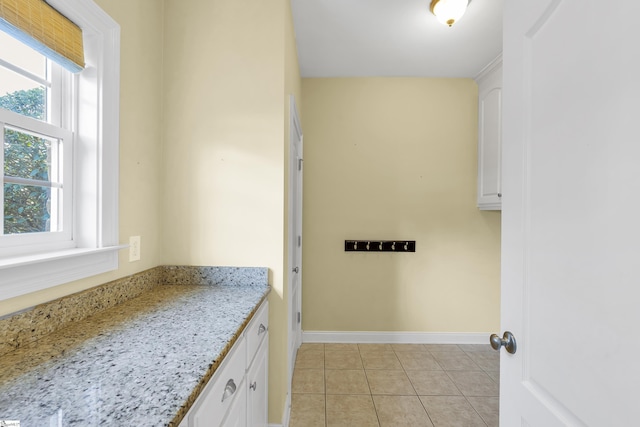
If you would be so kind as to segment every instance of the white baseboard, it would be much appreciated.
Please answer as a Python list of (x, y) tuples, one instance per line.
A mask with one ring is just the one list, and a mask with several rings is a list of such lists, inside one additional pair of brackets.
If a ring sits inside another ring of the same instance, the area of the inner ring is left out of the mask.
[(282, 423), (280, 424), (276, 424), (270, 423), (269, 422), (268, 427), (288, 427), (289, 425), (290, 414), (291, 402), (291, 395), (287, 392), (287, 397), (285, 402)]
[(422, 344), (488, 344), (489, 340), (490, 332), (470, 333), (441, 333), (419, 332), (387, 332), (341, 331), (305, 331), (303, 334), (303, 343), (388, 343), (407, 344), (411, 343)]

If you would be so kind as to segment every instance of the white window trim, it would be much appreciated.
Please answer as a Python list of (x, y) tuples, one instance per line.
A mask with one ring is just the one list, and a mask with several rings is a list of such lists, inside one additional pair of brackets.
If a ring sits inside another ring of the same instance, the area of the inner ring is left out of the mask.
[[(36, 252), (45, 252), (49, 246), (52, 250), (73, 247), (72, 236), (72, 197), (68, 197), (63, 200), (65, 214), (63, 231), (38, 233), (11, 234), (3, 235), (0, 244), (0, 265), (3, 259), (12, 255), (30, 254)], [(70, 169), (66, 169), (67, 164), (73, 167), (72, 131), (29, 117), (10, 111), (2, 110), (0, 114), (0, 132), (6, 125), (21, 132), (34, 133), (39, 136), (60, 140), (65, 148), (63, 154), (64, 158), (63, 163), (65, 167), (63, 172), (64, 176), (62, 181), (67, 183), (72, 174)], [(65, 191), (73, 192), (73, 183), (65, 185)], [(0, 134), (0, 142), (3, 138)], [(52, 162), (57, 166), (56, 162)]]
[[(47, 0), (51, 5), (82, 28), (86, 54), (87, 67), (78, 77), (79, 100), (74, 155), (74, 212), (83, 214), (75, 216), (73, 233), (76, 248), (71, 249), (0, 259), (0, 301), (110, 271), (118, 268), (118, 250), (125, 246), (118, 245), (119, 126), (120, 50), (120, 26), (91, 0)], [(78, 198), (79, 194), (96, 196)]]

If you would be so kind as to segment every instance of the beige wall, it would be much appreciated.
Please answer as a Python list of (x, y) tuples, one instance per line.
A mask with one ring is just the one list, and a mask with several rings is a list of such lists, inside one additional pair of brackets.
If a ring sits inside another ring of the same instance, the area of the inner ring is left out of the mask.
[(165, 24), (165, 61), (164, 122), (165, 154), (162, 185), (165, 196), (163, 207), (163, 261), (168, 264), (262, 266), (270, 268), (270, 357), (269, 417), (272, 422), (281, 423), (286, 393), (287, 310), (285, 266), (286, 148), (287, 125), (285, 100), (287, 91), (301, 92), (295, 54), (288, 1), (262, 2), (243, 0), (167, 0)]
[(160, 202), (162, 191), (159, 181), (161, 176), (161, 134), (162, 66), (163, 11), (162, 4), (154, 0), (97, 0), (98, 4), (121, 25), (120, 158), (120, 189), (119, 210), (120, 242), (127, 243), (130, 235), (141, 235), (141, 261), (128, 263), (128, 250), (120, 251), (119, 270), (0, 302), (0, 316), (95, 286), (111, 280), (151, 268), (161, 263), (160, 249)]
[(281, 284), (282, 260), (283, 150), (282, 103), (284, 63), (284, 18), (282, 5), (259, 3), (243, 0), (196, 0), (190, 1), (166, 0), (164, 131), (165, 142), (164, 197), (164, 262), (178, 264), (210, 265), (276, 266), (274, 281)]
[[(304, 187), (303, 329), (307, 331), (409, 331), (432, 332), (487, 332), (499, 329), (499, 265), (500, 213), (479, 211), (476, 206), (477, 146), (477, 87), (474, 81), (465, 79), (374, 78), (303, 79), (303, 116), (305, 164)], [(416, 253), (406, 254), (344, 252), (344, 239), (406, 239), (418, 241)]]

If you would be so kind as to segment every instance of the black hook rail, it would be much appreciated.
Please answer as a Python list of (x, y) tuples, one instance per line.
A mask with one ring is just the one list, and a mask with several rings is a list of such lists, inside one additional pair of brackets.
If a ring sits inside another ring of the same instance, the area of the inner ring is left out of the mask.
[(345, 240), (345, 252), (351, 252), (353, 251), (358, 252), (415, 252), (416, 246), (416, 241), (410, 240)]

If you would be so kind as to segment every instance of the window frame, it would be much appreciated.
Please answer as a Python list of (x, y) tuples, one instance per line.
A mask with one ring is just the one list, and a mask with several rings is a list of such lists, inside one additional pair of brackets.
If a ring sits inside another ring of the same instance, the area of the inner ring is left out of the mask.
[[(62, 202), (62, 231), (5, 235), (2, 231), (4, 224), (0, 224), (0, 259), (11, 256), (73, 248), (73, 218), (74, 214), (73, 201), (73, 125), (76, 91), (76, 75), (46, 57), (37, 51), (46, 61), (46, 78), (42, 78), (3, 60), (2, 66), (35, 83), (42, 85), (46, 92), (46, 117), (41, 120), (0, 108), (0, 141), (4, 141), (4, 126), (25, 133), (60, 140), (62, 147), (62, 157), (61, 179), (64, 185)], [(4, 189), (2, 185), (0, 192), (0, 219), (4, 220)], [(0, 174), (3, 172), (4, 150), (0, 154)], [(51, 209), (52, 216), (59, 213)], [(56, 168), (61, 165), (56, 161)], [(6, 182), (2, 176), (2, 184)]]
[[(42, 252), (48, 248), (52, 250), (69, 248), (73, 246), (73, 179), (73, 134), (71, 130), (62, 128), (33, 118), (9, 111), (3, 110), (0, 114), (0, 132), (4, 133), (5, 126), (11, 129), (26, 133), (58, 140), (62, 146), (62, 168), (61, 172), (64, 188), (62, 208), (63, 216), (63, 221), (62, 231), (16, 234), (0, 234), (0, 259), (14, 255)], [(4, 166), (4, 151), (0, 156), (0, 165)], [(4, 141), (4, 135), (0, 135), (0, 140)], [(3, 189), (0, 189), (0, 196), (4, 194)], [(0, 181), (5, 184), (4, 176)], [(4, 203), (3, 199), (0, 203), (1, 208)]]
[(73, 177), (73, 248), (40, 252), (0, 258), (0, 301), (110, 271), (118, 268), (118, 250), (126, 246), (118, 244), (119, 128), (120, 50), (120, 26), (92, 0), (47, 0), (50, 5), (82, 28), (85, 53), (86, 68), (77, 75), (75, 87), (78, 105), (72, 124), (74, 130)]

